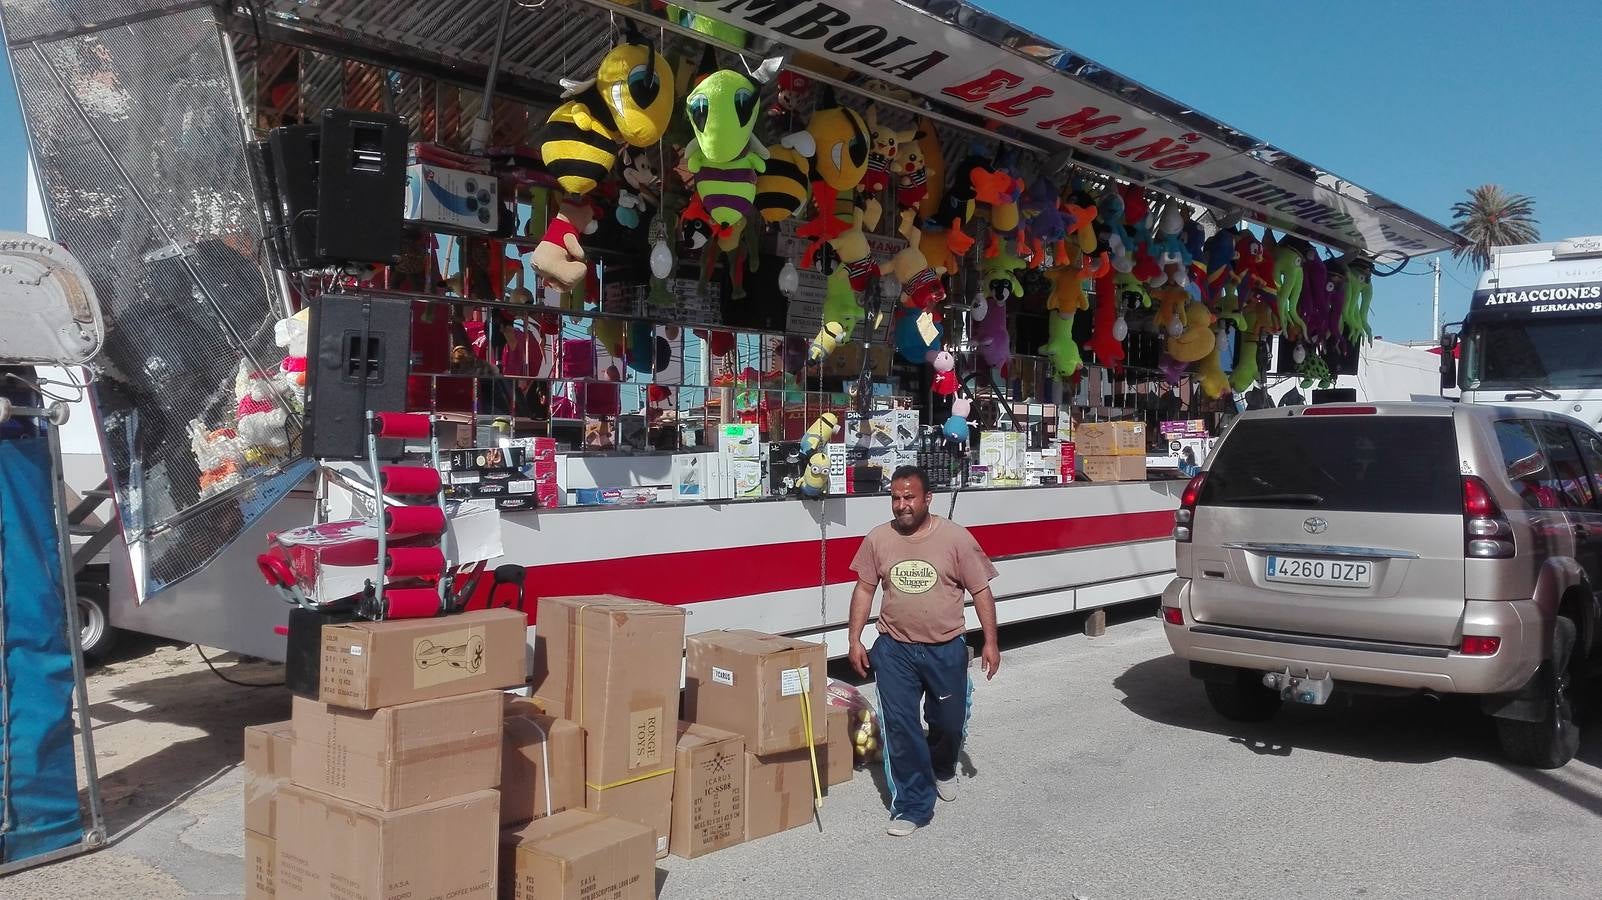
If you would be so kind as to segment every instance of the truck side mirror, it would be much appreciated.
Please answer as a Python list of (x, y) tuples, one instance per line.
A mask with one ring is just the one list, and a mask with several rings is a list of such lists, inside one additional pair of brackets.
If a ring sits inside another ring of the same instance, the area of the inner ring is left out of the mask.
[(1457, 388), (1458, 383), (1456, 353), (1459, 343), (1459, 335), (1452, 333), (1442, 333), (1440, 343), (1441, 358), (1439, 365), (1441, 391)]

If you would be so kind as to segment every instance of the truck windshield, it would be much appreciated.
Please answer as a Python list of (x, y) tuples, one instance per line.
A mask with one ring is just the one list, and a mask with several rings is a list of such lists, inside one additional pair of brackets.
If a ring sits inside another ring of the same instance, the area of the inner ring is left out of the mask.
[(1602, 355), (1597, 352), (1602, 343), (1602, 319), (1584, 318), (1554, 319), (1481, 323), (1470, 326), (1464, 348), (1464, 387), (1468, 389), (1602, 387)]

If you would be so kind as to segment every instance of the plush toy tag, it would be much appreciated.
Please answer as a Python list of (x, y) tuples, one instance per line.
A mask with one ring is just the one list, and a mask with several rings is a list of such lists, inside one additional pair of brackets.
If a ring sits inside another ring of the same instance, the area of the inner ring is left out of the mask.
[(939, 337), (932, 314), (926, 310), (920, 314), (916, 322), (918, 333), (926, 345), (934, 346)]

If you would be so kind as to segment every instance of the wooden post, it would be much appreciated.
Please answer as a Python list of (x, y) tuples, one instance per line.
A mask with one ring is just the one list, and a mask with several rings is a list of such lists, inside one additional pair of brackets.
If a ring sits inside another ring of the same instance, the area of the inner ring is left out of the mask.
[(1090, 637), (1098, 637), (1104, 635), (1106, 631), (1106, 613), (1104, 609), (1096, 609), (1087, 616), (1084, 625), (1084, 634)]

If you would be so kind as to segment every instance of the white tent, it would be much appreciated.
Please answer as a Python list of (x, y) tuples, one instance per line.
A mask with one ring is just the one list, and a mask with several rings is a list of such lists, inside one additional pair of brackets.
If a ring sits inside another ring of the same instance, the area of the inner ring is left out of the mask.
[[(1336, 388), (1353, 388), (1357, 391), (1356, 400), (1364, 402), (1403, 401), (1441, 401), (1439, 370), (1440, 357), (1426, 350), (1382, 340), (1375, 340), (1361, 350), (1357, 376), (1342, 375), (1337, 378)], [(1304, 403), (1311, 400), (1311, 390), (1301, 390), (1299, 378), (1286, 377), (1271, 384), (1268, 391), (1277, 406), (1293, 389), (1301, 392)]]

